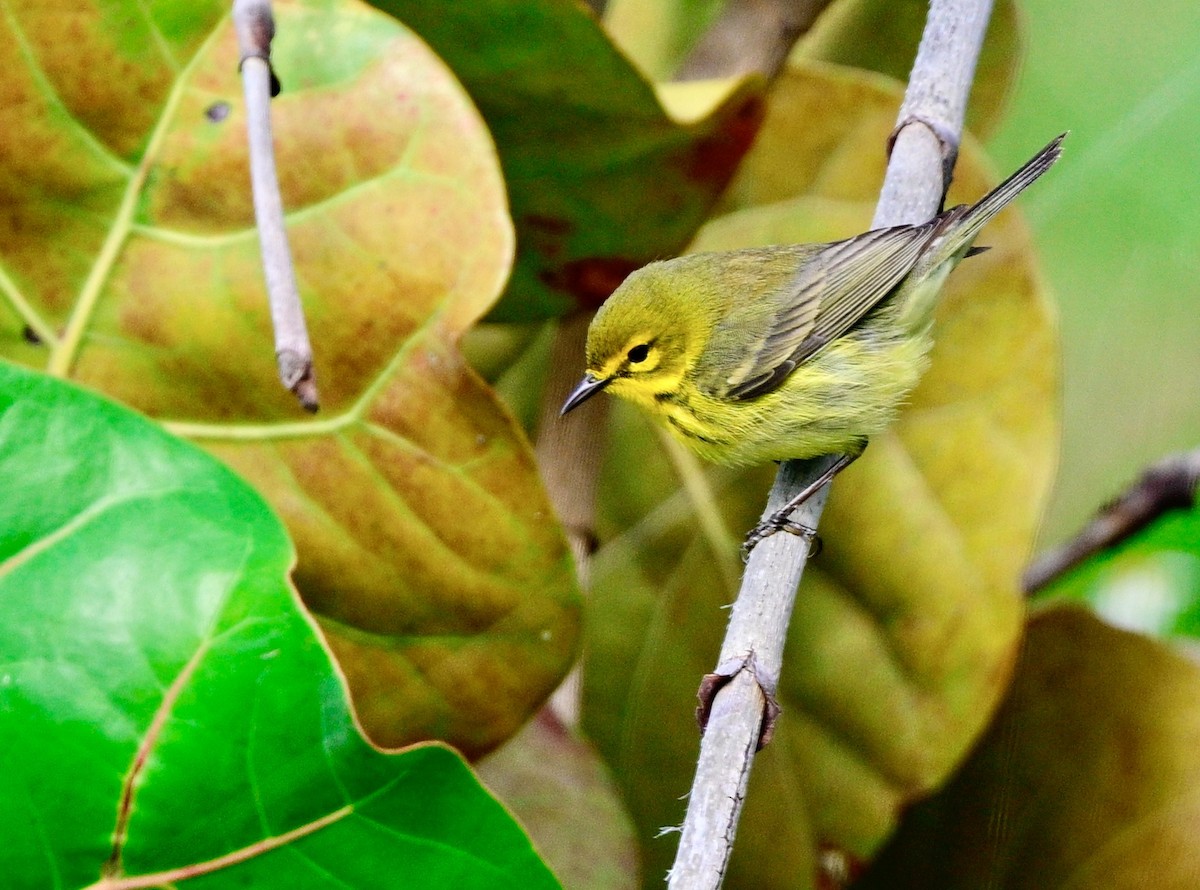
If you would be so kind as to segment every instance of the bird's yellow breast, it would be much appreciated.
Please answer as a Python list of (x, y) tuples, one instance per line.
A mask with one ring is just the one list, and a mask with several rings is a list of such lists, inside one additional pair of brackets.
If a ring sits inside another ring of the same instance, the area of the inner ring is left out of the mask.
[(796, 369), (778, 389), (754, 398), (737, 400), (707, 394), (688, 374), (652, 387), (634, 379), (613, 382), (613, 391), (641, 407), (705, 459), (728, 465), (747, 465), (834, 453), (857, 453), (868, 438), (886, 428), (926, 367), (930, 339), (927, 331), (889, 337), (888, 332), (868, 326), (838, 340)]

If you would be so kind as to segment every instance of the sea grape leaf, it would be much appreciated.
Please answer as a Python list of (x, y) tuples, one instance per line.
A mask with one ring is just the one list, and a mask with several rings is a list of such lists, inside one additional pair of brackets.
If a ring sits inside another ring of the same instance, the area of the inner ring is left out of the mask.
[(1162, 643), (1106, 625), (1079, 605), (1059, 603), (1033, 613), (1012, 688), (992, 727), (946, 789), (907, 814), (899, 832), (856, 888), (986, 888), (1042, 890), (1123, 890), (1150, 886), (1172, 890), (1195, 887), (1200, 879), (1200, 856), (1194, 838), (1200, 822), (1200, 768), (1194, 755), (1200, 742), (1200, 717), (1194, 704), (1200, 694), (1200, 668)]
[(397, 745), (436, 736), (474, 754), (489, 749), (514, 732), (561, 678), (574, 655), (579, 605), (570, 559), (538, 479), (527, 442), (497, 398), (463, 363), (456, 340), (495, 301), (510, 267), (513, 239), (499, 168), (486, 128), (443, 63), (396, 21), (357, 2), (280, 2), (272, 60), (285, 88), (271, 110), (289, 237), (314, 345), (322, 409), (313, 419), (278, 384), (246, 168), (245, 125), (236, 43), (226, 4), (89, 2), (74, 5), (70, 18), (27, 4), (0, 21), (7, 133), (0, 155), (0, 193), (8, 210), (0, 243), (0, 355), (94, 386), (166, 423), (218, 455), (262, 491), (287, 524), (300, 553), (295, 580), (347, 672), (363, 722), (376, 742)]
[(637, 884), (638, 854), (631, 820), (624, 810), (617, 790), (599, 756), (578, 733), (567, 728), (545, 707), (517, 735), (475, 765), (480, 780), (512, 811), (529, 833), (537, 849), (565, 887), (592, 890), (624, 890)]
[[(922, 0), (835, 0), (817, 20), (795, 49), (795, 57), (832, 62), (884, 73), (902, 83), (908, 80), (929, 13), (929, 3)], [(1015, 0), (1002, 0), (994, 5), (975, 70), (967, 112), (967, 125), (979, 138), (991, 134), (1002, 118), (1017, 79), (1024, 48), (1022, 19)]]
[(374, 6), (391, 14), (419, 33), (448, 64), (473, 98), (497, 142), (517, 231), (518, 255), (508, 288), (489, 318), (508, 321), (557, 316), (581, 307), (595, 309), (630, 272), (649, 261), (680, 252), (703, 220), (752, 141), (762, 115), (762, 83), (748, 79), (702, 119), (681, 123), (665, 113), (652, 87), (614, 45), (583, 4), (567, 0), (486, 0), (449, 6), (413, 0), (372, 0)]
[[(1019, 580), (1052, 475), (1057, 442), (1057, 368), (1053, 318), (1018, 214), (1010, 209), (995, 220), (979, 239), (993, 249), (964, 263), (951, 277), (938, 309), (932, 365), (891, 431), (873, 439), (864, 456), (836, 480), (820, 529), (824, 549), (808, 567), (796, 601), (779, 693), (783, 714), (775, 739), (756, 762), (726, 886), (811, 887), (817, 848), (830, 844), (865, 860), (884, 842), (905, 806), (934, 789), (962, 759), (1004, 692), (1017, 649), (1023, 609)], [(706, 474), (718, 508), (677, 492), (674, 475), (693, 475), (685, 466), (653, 451), (652, 437), (629, 433), (630, 420), (615, 437), (601, 480), (602, 543), (596, 557), (586, 656), (585, 726), (611, 764), (638, 826), (649, 880), (670, 866), (673, 840), (651, 840), (660, 827), (680, 823), (697, 747), (692, 718), (697, 682), (714, 664), (726, 620), (721, 606), (736, 596), (737, 572), (728, 571), (741, 537), (762, 509), (770, 467), (745, 475), (714, 467)], [(901, 93), (888, 78), (811, 62), (791, 69), (778, 83), (759, 139), (725, 198), (726, 214), (706, 225), (692, 246), (697, 250), (846, 237), (868, 227), (884, 169), (886, 138), (894, 122)], [(995, 179), (973, 141), (964, 140), (950, 202), (978, 198)]]
[(60, 381), (0, 362), (0, 458), (7, 482), (0, 506), (0, 762), (5, 778), (0, 795), (0, 869), (9, 888), (236, 887), (376, 888), (385, 873), (390, 887), (557, 887), (512, 818), (479, 785), (456, 753), (436, 745), (386, 755), (365, 742), (351, 713), (345, 683), (286, 576), (296, 557), (282, 525), (256, 492), (210, 456), (122, 407)]

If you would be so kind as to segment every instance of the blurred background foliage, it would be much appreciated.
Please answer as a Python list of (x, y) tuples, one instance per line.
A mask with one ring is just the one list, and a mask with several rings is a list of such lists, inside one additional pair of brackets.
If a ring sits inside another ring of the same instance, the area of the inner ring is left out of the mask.
[(1170, 451), (1194, 448), (1200, 441), (1200, 263), (1200, 207), (1193, 190), (1200, 155), (1200, 51), (1200, 6), (1183, 0), (1165, 0), (1150, 17), (1132, 0), (1092, 3), (1085, 0), (1024, 0), (1026, 56), (1010, 106), (988, 146), (998, 169), (1006, 169), (1026, 157), (1030, 135), (1071, 128), (1069, 155), (1059, 174), (1021, 200), (1060, 311), (1064, 368), (1063, 445), (1056, 488), (1042, 531), (1043, 544), (1063, 538), (1077, 530), (1092, 511), (1133, 478), (1142, 467)]

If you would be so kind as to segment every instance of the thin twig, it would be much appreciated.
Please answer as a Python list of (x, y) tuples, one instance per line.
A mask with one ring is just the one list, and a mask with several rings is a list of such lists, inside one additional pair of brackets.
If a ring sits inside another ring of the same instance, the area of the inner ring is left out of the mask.
[(275, 349), (280, 377), (284, 386), (294, 393), (306, 410), (317, 411), (318, 398), (313, 367), (313, 355), (300, 299), (284, 224), (283, 208), (276, 171), (270, 120), (270, 97), (278, 93), (279, 85), (270, 64), (270, 45), (274, 35), (274, 21), (269, 0), (233, 0), (233, 17), (241, 57), (240, 64), (245, 96), (252, 190), (271, 314), (275, 335)]
[[(675, 863), (667, 881), (676, 890), (720, 887), (726, 869), (754, 756), (764, 729), (769, 729), (787, 625), (809, 550), (807, 539), (779, 533), (760, 543), (751, 553), (715, 674), (706, 681), (713, 695)], [(938, 211), (956, 151), (970, 86), (991, 8), (991, 0), (933, 0), (898, 122), (887, 173), (872, 226), (922, 222)], [(787, 462), (781, 467), (763, 515), (766, 519), (827, 466), (830, 458), (807, 462)], [(827, 494), (827, 486), (792, 515), (795, 522), (815, 529)]]
[(677, 80), (695, 80), (757, 73), (772, 78), (779, 72), (795, 42), (805, 33), (831, 0), (731, 0), (684, 61), (676, 75)]
[(1137, 482), (1099, 511), (1096, 517), (1072, 540), (1043, 554), (1030, 567), (1023, 578), (1026, 594), (1034, 594), (1086, 559), (1118, 544), (1145, 527), (1156, 518), (1172, 510), (1194, 508), (1200, 486), (1200, 449), (1166, 457), (1146, 469)]

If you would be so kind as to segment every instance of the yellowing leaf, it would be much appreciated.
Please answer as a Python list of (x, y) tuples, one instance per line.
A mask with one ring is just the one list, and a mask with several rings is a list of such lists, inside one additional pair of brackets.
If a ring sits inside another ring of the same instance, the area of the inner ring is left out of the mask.
[(395, 745), (438, 736), (476, 754), (507, 738), (554, 687), (574, 655), (579, 607), (569, 557), (540, 486), (527, 444), (508, 414), (457, 353), (457, 340), (495, 301), (510, 268), (514, 243), (499, 168), (485, 127), (451, 74), (427, 48), (394, 21), (359, 3), (276, 3), (275, 63), (285, 91), (271, 104), (279, 168), (297, 274), (315, 348), (322, 414), (308, 418), (278, 384), (248, 182), (238, 50), (225, 5), (76, 3), (70, 17), (46, 17), (34, 6), (11, 11), (2, 24), (11, 136), (0, 159), (0, 187), (13, 237), (0, 238), (0, 332), (5, 356), (61, 373), (120, 398), (215, 452), (258, 487), (282, 516), (299, 548), (298, 587), (319, 618), (348, 675), (363, 722), (376, 741)]
[[(904, 807), (942, 782), (984, 727), (1006, 686), (1018, 642), (1023, 607), (1018, 580), (1051, 479), (1057, 444), (1057, 357), (1053, 321), (1022, 224), (1007, 210), (979, 238), (994, 249), (954, 271), (938, 310), (932, 366), (891, 431), (873, 439), (864, 456), (836, 481), (820, 529), (825, 548), (806, 571), (793, 616), (780, 690), (783, 713), (775, 739), (755, 764), (727, 886), (754, 888), (812, 886), (816, 849), (831, 844), (866, 859), (884, 842)], [(739, 476), (716, 468), (708, 476), (723, 505), (728, 538), (713, 534), (662, 479), (661, 463), (644, 457), (645, 445), (616, 441), (602, 485), (624, 491), (646, 482), (637, 507), (624, 513), (633, 525), (598, 551), (590, 632), (586, 723), (623, 784), (645, 843), (648, 875), (669, 865), (673, 844), (648, 840), (658, 827), (680, 821), (697, 745), (691, 719), (698, 678), (714, 664), (732, 588), (719, 569), (762, 508), (769, 470)], [(704, 227), (692, 247), (700, 250), (847, 237), (867, 228), (884, 170), (886, 137), (894, 124), (900, 93), (887, 79), (829, 65), (794, 66), (777, 84), (760, 139), (726, 195), (726, 214)], [(950, 201), (974, 200), (996, 180), (969, 138), (961, 153)]]
[(861, 883), (861, 888), (915, 888), (1028, 890), (1123, 890), (1150, 887), (1184, 890), (1196, 886), (1200, 864), (1195, 838), (1200, 819), (1196, 750), (1200, 740), (1200, 717), (1194, 704), (1200, 694), (1200, 671), (1194, 663), (1152, 640), (1107, 626), (1084, 609), (1060, 604), (1033, 614), (1012, 689), (994, 724), (950, 785), (932, 799), (918, 806)]
[(726, 4), (723, 0), (611, 0), (604, 6), (604, 23), (606, 31), (639, 68), (656, 80), (669, 81), (677, 72), (688, 53), (716, 19)]

